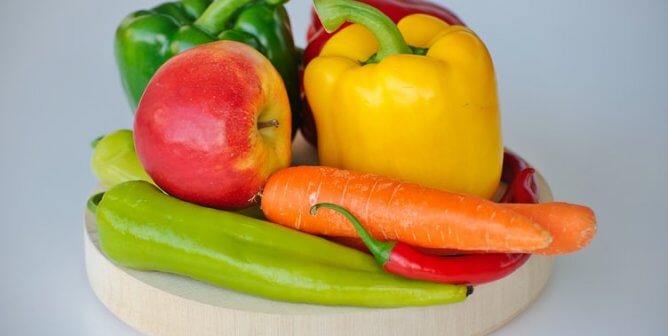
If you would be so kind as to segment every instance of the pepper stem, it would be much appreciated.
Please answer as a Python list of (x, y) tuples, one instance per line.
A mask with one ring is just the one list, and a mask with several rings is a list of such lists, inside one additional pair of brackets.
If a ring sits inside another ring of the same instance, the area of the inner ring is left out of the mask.
[(378, 53), (370, 62), (379, 62), (386, 57), (397, 54), (412, 54), (412, 51), (404, 39), (399, 30), (392, 20), (381, 11), (369, 5), (359, 2), (351, 0), (314, 0), (314, 5), (317, 13), (324, 27), (328, 32), (332, 32), (338, 29), (346, 22), (350, 22), (359, 24), (367, 28), (374, 36), (378, 42), (380, 47)]
[(103, 135), (96, 138), (92, 141), (91, 142), (91, 146), (94, 150), (96, 148), (99, 143), (105, 136)]
[(329, 203), (320, 203), (311, 207), (310, 212), (311, 215), (316, 215), (319, 208), (327, 208), (338, 212), (345, 216), (353, 225), (358, 233), (361, 239), (375, 258), (379, 265), (383, 265), (389, 261), (391, 251), (397, 243), (393, 242), (382, 242), (372, 237), (364, 228), (357, 218), (354, 215), (344, 208), (338, 205)]
[(94, 195), (89, 198), (87, 202), (87, 207), (94, 215), (95, 213), (96, 215), (98, 206), (102, 199), (104, 195), (104, 192), (102, 192)]
[(214, 0), (194, 23), (194, 25), (212, 36), (216, 36), (222, 32), (227, 27), (228, 23), (237, 12), (245, 6), (254, 1), (250, 0)]

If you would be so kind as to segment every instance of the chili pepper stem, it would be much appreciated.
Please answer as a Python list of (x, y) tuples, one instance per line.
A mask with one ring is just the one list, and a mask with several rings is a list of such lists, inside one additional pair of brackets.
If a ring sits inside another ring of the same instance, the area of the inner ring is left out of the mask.
[(89, 198), (87, 202), (87, 208), (94, 214), (98, 213), (97, 212), (97, 208), (105, 193), (101, 192), (94, 195)]
[(327, 208), (340, 213), (346, 217), (353, 225), (364, 243), (371, 252), (379, 264), (383, 265), (389, 261), (391, 252), (396, 244), (395, 242), (383, 242), (374, 238), (367, 232), (359, 221), (354, 215), (344, 208), (338, 205), (329, 203), (320, 203), (311, 207), (310, 211), (311, 215), (316, 215), (319, 208)]
[(100, 136), (96, 138), (92, 141), (91, 142), (91, 146), (94, 150), (96, 148), (98, 144), (104, 137), (104, 135), (103, 135), (101, 136)]
[(329, 32), (333, 32), (339, 28), (346, 22), (350, 22), (359, 24), (367, 28), (374, 36), (378, 42), (380, 47), (378, 53), (368, 62), (379, 62), (386, 57), (397, 54), (412, 54), (413, 52), (404, 39), (399, 30), (392, 20), (381, 11), (369, 5), (360, 2), (349, 0), (314, 0), (314, 5), (317, 13), (325, 29)]
[(212, 36), (216, 36), (222, 32), (227, 26), (229, 21), (236, 13), (238, 11), (248, 4), (252, 2), (252, 0), (214, 0), (194, 23), (194, 25)]

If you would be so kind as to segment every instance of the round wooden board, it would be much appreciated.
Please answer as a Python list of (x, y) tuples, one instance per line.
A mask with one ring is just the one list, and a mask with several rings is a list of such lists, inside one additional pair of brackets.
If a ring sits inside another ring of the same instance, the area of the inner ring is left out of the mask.
[[(474, 294), (461, 303), (449, 305), (385, 309), (322, 306), (272, 301), (231, 291), (184, 277), (165, 273), (137, 271), (117, 266), (105, 257), (99, 248), (94, 215), (87, 211), (85, 215), (84, 237), (86, 269), (92, 289), (104, 305), (120, 319), (144, 334), (157, 335), (381, 335), (484, 335), (505, 324), (524, 310), (537, 298), (549, 279), (553, 265), (553, 257), (532, 256), (524, 266), (508, 277), (486, 285), (476, 286)], [(295, 163), (302, 164), (314, 163), (314, 151), (300, 139), (295, 144)], [(539, 180), (542, 202), (552, 201), (552, 195), (542, 176)]]

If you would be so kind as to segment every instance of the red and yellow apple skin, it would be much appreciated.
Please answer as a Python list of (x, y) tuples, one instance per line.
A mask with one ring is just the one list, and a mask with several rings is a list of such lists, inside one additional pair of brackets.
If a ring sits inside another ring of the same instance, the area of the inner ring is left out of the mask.
[(134, 136), (137, 153), (142, 164), (155, 183), (166, 192), (183, 200), (206, 206), (223, 209), (237, 209), (249, 206), (255, 201), (270, 174), (276, 170), (289, 166), (291, 159), (291, 117), (288, 96), (281, 77), (269, 61), (253, 48), (237, 42), (221, 41), (199, 46), (177, 55), (162, 66), (150, 81), (139, 104), (135, 119)]

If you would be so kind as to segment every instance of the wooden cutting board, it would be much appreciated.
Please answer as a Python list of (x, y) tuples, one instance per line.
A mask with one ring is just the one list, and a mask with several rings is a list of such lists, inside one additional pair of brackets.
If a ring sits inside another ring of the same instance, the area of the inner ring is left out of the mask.
[[(140, 332), (152, 335), (381, 335), (484, 335), (505, 324), (524, 310), (537, 298), (548, 281), (553, 265), (553, 257), (532, 256), (527, 263), (509, 277), (486, 285), (476, 286), (474, 294), (462, 303), (424, 307), (377, 309), (346, 307), (334, 307), (280, 302), (268, 300), (231, 291), (184, 277), (157, 272), (136, 271), (117, 266), (105, 257), (99, 248), (95, 219), (91, 212), (86, 212), (84, 230), (85, 260), (90, 285), (101, 302), (117, 317)], [(306, 144), (302, 139), (297, 139), (294, 150), (295, 164), (313, 164), (317, 162), (314, 149)], [(552, 201), (551, 191), (543, 178), (539, 176), (539, 186), (541, 202)]]

